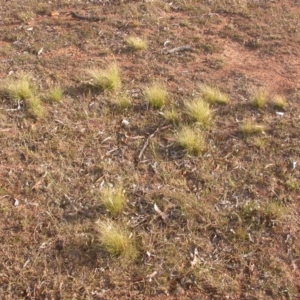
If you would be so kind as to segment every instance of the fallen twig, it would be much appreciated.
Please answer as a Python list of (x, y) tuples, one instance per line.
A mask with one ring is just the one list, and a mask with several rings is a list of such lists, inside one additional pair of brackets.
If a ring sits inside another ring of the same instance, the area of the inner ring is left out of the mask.
[(170, 125), (166, 126), (160, 128), (159, 126), (152, 134), (149, 135), (144, 144), (141, 150), (140, 151), (138, 156), (136, 160), (136, 164), (138, 164), (138, 163), (141, 159), (145, 151), (145, 150), (148, 146), (151, 138), (153, 138), (157, 132), (170, 128)]
[(84, 20), (93, 22), (97, 22), (101, 20), (101, 18), (97, 16), (87, 16), (81, 15), (77, 13), (72, 11), (71, 14), (72, 17), (80, 20)]
[(178, 52), (187, 51), (193, 50), (191, 49), (193, 48), (189, 45), (187, 45), (183, 46), (174, 48), (171, 49), (166, 51), (166, 53), (170, 54)]

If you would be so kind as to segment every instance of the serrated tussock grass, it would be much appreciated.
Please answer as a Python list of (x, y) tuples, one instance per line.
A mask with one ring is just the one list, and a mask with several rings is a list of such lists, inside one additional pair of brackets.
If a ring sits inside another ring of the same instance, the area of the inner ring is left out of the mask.
[(192, 155), (197, 156), (204, 150), (205, 146), (205, 140), (203, 134), (199, 129), (186, 126), (184, 126), (177, 132), (176, 136), (176, 140), (179, 146), (183, 148), (186, 153)]
[(212, 117), (212, 112), (211, 112), (209, 104), (206, 102), (201, 98), (196, 98), (190, 101), (186, 102), (185, 103), (185, 107), (187, 115), (191, 118), (191, 120), (198, 123), (204, 127), (208, 127), (211, 125)]
[(151, 107), (158, 109), (162, 108), (166, 103), (167, 101), (168, 93), (164, 85), (160, 83), (157, 82), (145, 88), (145, 91), (144, 91), (146, 99)]
[(130, 36), (132, 37), (127, 38), (126, 41), (127, 44), (130, 49), (134, 51), (142, 51), (148, 48), (146, 47), (148, 46), (146, 41), (138, 37)]
[(280, 95), (276, 95), (273, 99), (272, 102), (273, 106), (278, 109), (285, 110), (287, 107), (288, 103), (285, 97), (284, 97)]
[(34, 94), (34, 90), (33, 86), (31, 82), (31, 77), (28, 75), (20, 75), (20, 77), (15, 80), (11, 78), (7, 81), (7, 85), (3, 88), (6, 95), (12, 100), (16, 101), (20, 101), (31, 98)]
[(132, 238), (130, 233), (128, 229), (112, 221), (106, 222), (96, 222), (96, 229), (99, 234), (99, 240), (101, 248), (113, 256), (118, 257), (125, 261), (131, 261), (135, 259), (137, 255), (137, 250), (134, 238)]
[(44, 109), (42, 106), (42, 104), (40, 98), (36, 96), (32, 96), (32, 97), (25, 100), (25, 105), (27, 113), (31, 116), (37, 118), (42, 118), (44, 114)]
[(264, 132), (265, 128), (265, 126), (263, 125), (254, 123), (252, 120), (245, 120), (241, 126), (240, 125), (240, 130), (243, 134), (247, 136), (248, 135), (262, 134)]
[(105, 69), (101, 69), (95, 68), (87, 70), (87, 73), (90, 77), (94, 86), (104, 91), (115, 91), (120, 89), (122, 85), (121, 80), (120, 71), (118, 66), (115, 62)]
[(167, 121), (172, 123), (177, 124), (179, 123), (180, 119), (179, 115), (176, 109), (175, 108), (171, 108), (171, 109), (164, 111), (164, 116), (166, 120)]
[(260, 88), (253, 92), (252, 101), (252, 105), (257, 108), (262, 108), (266, 105), (268, 98), (268, 93), (266, 89), (264, 88)]
[(212, 104), (226, 104), (229, 102), (229, 98), (228, 95), (225, 94), (220, 91), (217, 87), (213, 87), (205, 84), (201, 84), (200, 86), (200, 90), (204, 99), (208, 102)]
[(57, 103), (61, 101), (63, 96), (63, 91), (61, 87), (59, 86), (54, 86), (49, 89), (48, 94), (46, 97), (47, 100), (51, 102), (57, 102)]
[(123, 187), (121, 186), (112, 187), (110, 186), (106, 186), (108, 187), (104, 187), (97, 195), (97, 198), (99, 202), (103, 204), (107, 211), (113, 216), (115, 216), (121, 213), (125, 204), (126, 199), (125, 195), (123, 191)]
[(112, 98), (112, 103), (118, 107), (118, 108), (123, 109), (128, 109), (131, 105), (131, 100), (129, 96), (126, 93), (122, 92), (120, 93), (119, 93)]

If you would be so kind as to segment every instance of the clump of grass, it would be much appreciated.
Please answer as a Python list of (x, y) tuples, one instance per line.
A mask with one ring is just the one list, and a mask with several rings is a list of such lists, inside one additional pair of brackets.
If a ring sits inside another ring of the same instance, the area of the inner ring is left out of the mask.
[(275, 201), (271, 201), (268, 203), (264, 203), (260, 204), (253, 201), (247, 203), (239, 209), (239, 215), (242, 219), (243, 223), (247, 224), (247, 223), (251, 222), (254, 226), (254, 224), (262, 226), (263, 225), (274, 225), (275, 222), (280, 220), (284, 218), (288, 213), (288, 209), (280, 204), (280, 203)]
[(62, 99), (63, 95), (63, 91), (61, 87), (60, 86), (56, 86), (51, 88), (50, 89), (47, 96), (47, 100), (49, 100), (51, 102), (60, 102)]
[(257, 90), (253, 93), (252, 104), (253, 106), (257, 108), (261, 108), (265, 106), (266, 103), (268, 98), (268, 94), (266, 89), (265, 88), (261, 88)]
[(173, 108), (170, 110), (168, 110), (164, 112), (164, 116), (167, 121), (170, 122), (177, 124), (179, 123), (179, 115), (177, 111)]
[(126, 199), (123, 190), (122, 186), (117, 187), (113, 187), (107, 186), (101, 190), (98, 196), (99, 200), (105, 207), (110, 213), (111, 215), (115, 216), (121, 213), (123, 208), (125, 204)]
[(195, 155), (196, 156), (198, 155), (204, 150), (205, 146), (205, 142), (203, 134), (199, 131), (195, 129), (185, 126), (177, 133), (176, 140), (178, 144), (179, 145), (185, 150), (187, 154)]
[(270, 219), (279, 220), (281, 220), (289, 213), (289, 209), (280, 203), (276, 201), (272, 201), (265, 205), (264, 209), (264, 213), (265, 215), (270, 217)]
[(282, 96), (278, 95), (276, 95), (273, 100), (272, 102), (275, 108), (285, 110), (288, 104), (286, 99)]
[(7, 94), (10, 99), (16, 101), (20, 101), (31, 98), (34, 94), (34, 90), (32, 84), (31, 84), (29, 75), (22, 75), (19, 79), (13, 80), (9, 80), (7, 85), (4, 89), (5, 94)]
[(300, 184), (299, 180), (294, 179), (292, 176), (288, 176), (288, 177), (285, 182), (285, 185), (288, 190), (293, 191), (300, 191)]
[(130, 49), (134, 51), (142, 51), (148, 48), (146, 47), (148, 46), (146, 41), (138, 37), (129, 37), (126, 41), (127, 44)]
[(114, 91), (120, 89), (122, 84), (121, 81), (120, 73), (118, 65), (114, 63), (114, 64), (110, 65), (107, 69), (91, 69), (87, 71), (88, 74), (91, 78), (95, 86), (105, 91)]
[(212, 114), (208, 103), (202, 100), (204, 99), (201, 98), (197, 98), (193, 100), (185, 103), (186, 111), (190, 118), (194, 121), (201, 124), (202, 126), (207, 127), (211, 124)]
[(252, 143), (254, 146), (260, 149), (261, 149), (265, 148), (266, 144), (266, 141), (259, 136), (257, 136), (253, 138)]
[(121, 258), (127, 260), (131, 261), (136, 258), (137, 251), (134, 239), (130, 237), (130, 234), (128, 230), (114, 222), (96, 222), (97, 228), (96, 228), (99, 233), (99, 240), (102, 248), (107, 252), (113, 256)]
[(250, 120), (246, 120), (240, 127), (241, 132), (245, 135), (249, 135), (262, 134), (264, 131), (265, 127), (262, 125), (256, 124), (252, 121)]
[(27, 111), (29, 115), (36, 118), (40, 118), (43, 117), (44, 113), (44, 110), (42, 106), (40, 98), (36, 96), (32, 96), (32, 97), (25, 100), (26, 111)]
[(126, 93), (122, 93), (118, 95), (115, 95), (117, 96), (113, 99), (113, 103), (118, 106), (118, 107), (122, 109), (126, 109), (130, 107), (131, 105), (131, 101), (129, 97)]
[(223, 93), (216, 87), (212, 87), (208, 85), (204, 84), (202, 85), (200, 85), (200, 90), (202, 94), (204, 99), (208, 102), (214, 104), (227, 104), (229, 101), (229, 96)]
[(158, 83), (154, 83), (153, 85), (146, 87), (145, 92), (145, 96), (150, 106), (154, 108), (159, 109), (163, 107), (166, 103), (167, 101), (168, 93), (165, 87), (162, 85)]

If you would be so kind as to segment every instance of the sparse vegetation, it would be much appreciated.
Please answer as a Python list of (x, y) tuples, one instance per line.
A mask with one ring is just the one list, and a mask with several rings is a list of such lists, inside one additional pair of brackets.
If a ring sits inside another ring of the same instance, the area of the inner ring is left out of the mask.
[(113, 256), (119, 257), (126, 262), (134, 260), (136, 258), (137, 252), (134, 239), (130, 237), (130, 232), (125, 228), (113, 222), (99, 222), (96, 224), (97, 228), (96, 228), (99, 233), (99, 240), (101, 245), (103, 249)]
[(121, 213), (126, 201), (125, 194), (124, 194), (122, 186), (113, 187), (107, 186), (102, 189), (97, 196), (99, 202), (103, 204), (107, 211), (113, 216), (115, 216)]
[(210, 85), (203, 84), (201, 85), (200, 86), (200, 90), (202, 94), (204, 99), (208, 102), (212, 104), (227, 104), (229, 101), (229, 97), (225, 94), (221, 92), (220, 91), (218, 88), (209, 86)]
[(56, 86), (51, 88), (50, 87), (48, 94), (46, 98), (51, 102), (60, 102), (62, 99), (63, 95), (63, 91), (61, 87), (60, 86)]
[(106, 69), (98, 69), (94, 68), (87, 71), (88, 75), (91, 77), (93, 85), (105, 91), (112, 91), (119, 90), (121, 87), (121, 80), (120, 73), (118, 65), (115, 63), (111, 65)]
[(127, 38), (126, 42), (129, 48), (134, 51), (142, 51), (146, 49), (147, 49), (147, 42), (144, 40), (138, 37), (132, 37), (134, 36)]
[(3, 87), (4, 91), (8, 96), (11, 99), (15, 101), (20, 101), (31, 98), (33, 96), (34, 92), (33, 85), (32, 87), (30, 76), (28, 75), (20, 75), (20, 77), (16, 79), (12, 78), (9, 78), (7, 82), (7, 86)]
[(122, 109), (126, 109), (130, 107), (131, 105), (131, 101), (129, 97), (126, 93), (121, 93), (117, 95), (112, 99), (112, 102), (118, 106), (118, 107)]
[(287, 104), (288, 104), (286, 99), (285, 98), (285, 97), (278, 95), (276, 95), (273, 100), (272, 102), (273, 102), (274, 107), (278, 109), (285, 110), (287, 106)]
[(196, 155), (196, 156), (200, 154), (203, 151), (205, 147), (205, 141), (202, 132), (196, 129), (195, 129), (188, 127), (182, 127), (177, 134), (176, 139), (177, 143), (185, 150), (187, 154)]
[(156, 109), (160, 109), (161, 108), (166, 104), (168, 93), (165, 87), (162, 85), (158, 83), (155, 83), (145, 88), (145, 96), (150, 106)]
[(179, 121), (179, 115), (176, 109), (174, 108), (169, 109), (171, 110), (167, 110), (164, 112), (164, 116), (167, 121), (170, 122), (177, 124)]
[[(0, 198), (1, 274), (0, 294), (5, 300), (26, 299), (199, 299), (299, 299), (300, 240), (299, 229), (299, 148), (299, 84), (300, 70), (295, 62), (299, 62), (299, 21), (300, 7), (297, 1), (253, 1), (243, 0), (201, 1), (185, 0), (163, 1), (1, 1), (0, 60), (0, 135), (1, 139)], [(133, 41), (131, 46), (128, 37), (147, 37), (149, 52)]]
[(243, 122), (243, 123), (240, 127), (241, 132), (245, 135), (247, 135), (260, 134), (264, 132), (265, 127), (263, 125), (257, 124), (251, 120), (247, 120)]
[(44, 110), (42, 106), (40, 98), (36, 96), (33, 96), (33, 97), (26, 99), (25, 103), (27, 112), (29, 113), (29, 115), (34, 117), (39, 118), (43, 117), (44, 113)]
[(252, 105), (257, 108), (261, 108), (265, 106), (266, 103), (268, 98), (268, 94), (266, 89), (264, 88), (258, 88), (253, 94)]
[(211, 124), (212, 118), (212, 113), (210, 109), (209, 104), (205, 102), (202, 98), (197, 98), (185, 103), (185, 105), (186, 111), (188, 115), (193, 121), (198, 123), (205, 127), (207, 127)]

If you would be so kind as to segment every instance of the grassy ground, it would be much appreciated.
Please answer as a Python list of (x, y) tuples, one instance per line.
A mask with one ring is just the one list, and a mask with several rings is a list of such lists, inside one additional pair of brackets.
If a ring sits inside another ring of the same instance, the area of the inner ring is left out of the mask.
[(299, 123), (300, 109), (299, 20), (300, 6), (297, 0), (253, 1), (199, 1), (185, 0), (163, 1), (73, 1), (13, 1), (1, 1), (0, 22), (0, 135), (1, 141), (0, 162), (0, 293), (2, 299), (300, 299), (300, 247), (299, 229), (300, 160)]

